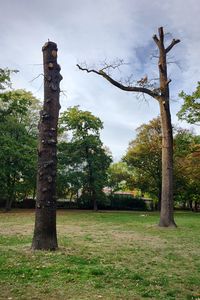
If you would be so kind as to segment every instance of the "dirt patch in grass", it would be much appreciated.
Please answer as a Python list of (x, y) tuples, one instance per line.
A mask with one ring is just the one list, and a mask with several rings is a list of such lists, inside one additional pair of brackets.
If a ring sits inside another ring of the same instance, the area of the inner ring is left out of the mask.
[(17, 235), (23, 235), (28, 236), (32, 234), (33, 232), (33, 224), (20, 225), (10, 224), (5, 224), (3, 228), (2, 226), (0, 229), (0, 235), (10, 235), (8, 236)]

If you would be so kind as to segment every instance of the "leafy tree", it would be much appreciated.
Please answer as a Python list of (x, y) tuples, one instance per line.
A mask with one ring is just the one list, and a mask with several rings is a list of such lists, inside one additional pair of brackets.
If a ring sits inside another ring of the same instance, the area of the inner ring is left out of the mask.
[(62, 140), (58, 144), (58, 172), (57, 187), (57, 191), (58, 197), (64, 198), (69, 197), (71, 203), (72, 198), (74, 197), (78, 198), (78, 194), (79, 190), (83, 187), (84, 176), (83, 169), (82, 158), (80, 155), (79, 144), (70, 141), (66, 142)]
[[(133, 168), (135, 179), (135, 185), (144, 192), (148, 192), (154, 197), (158, 199), (158, 204), (160, 204), (161, 198), (161, 161), (162, 153), (161, 149), (162, 145), (161, 129), (160, 118), (151, 120), (148, 124), (144, 124), (137, 129), (137, 137), (130, 144), (124, 159), (127, 162), (128, 166)], [(198, 203), (197, 199), (199, 199), (200, 175), (200, 158), (199, 153), (200, 137), (193, 134), (192, 132), (185, 129), (175, 129), (174, 142), (174, 197), (177, 203), (188, 205), (192, 203)]]
[(175, 169), (175, 200), (181, 204), (185, 207), (187, 206), (193, 209), (193, 203), (195, 208), (197, 211), (197, 206), (199, 202), (200, 196), (200, 151), (200, 136), (194, 135), (191, 131), (184, 129), (179, 129), (176, 134), (175, 139), (175, 146), (174, 157), (175, 165), (174, 163)]
[(126, 162), (123, 162), (122, 161), (115, 163), (111, 164), (108, 170), (108, 185), (112, 190), (112, 192), (123, 190), (133, 189), (135, 186), (135, 177), (132, 170), (130, 170)]
[(4, 90), (8, 87), (11, 87), (11, 81), (10, 77), (12, 73), (16, 73), (19, 71), (15, 70), (10, 70), (6, 68), (7, 69), (4, 69), (0, 68), (0, 91), (3, 90)]
[[(106, 182), (107, 178), (107, 174), (106, 172), (111, 162), (111, 157), (106, 151), (100, 139), (100, 131), (103, 127), (101, 120), (93, 115), (91, 112), (80, 110), (78, 106), (76, 106), (69, 109), (62, 114), (60, 121), (62, 125), (62, 130), (67, 130), (71, 135), (71, 140), (68, 142), (62, 142), (61, 147), (65, 148), (65, 152), (61, 152), (59, 155), (60, 160), (59, 165), (63, 164), (62, 170), (65, 168), (66, 180), (70, 188), (77, 192), (78, 189), (82, 188), (82, 198), (86, 198), (93, 203), (94, 210), (97, 210), (98, 202), (102, 195), (102, 189)], [(63, 171), (60, 173), (63, 174)]]
[(165, 45), (165, 37), (163, 27), (158, 28), (159, 36), (155, 35), (154, 34), (153, 39), (158, 49), (159, 55), (158, 63), (159, 79), (159, 86), (151, 83), (146, 76), (136, 82), (130, 82), (130, 79), (123, 84), (122, 80), (118, 81), (110, 76), (110, 71), (119, 67), (120, 63), (116, 64), (107, 64), (99, 70), (93, 69), (89, 69), (88, 67), (77, 65), (79, 69), (90, 73), (94, 73), (102, 77), (118, 88), (125, 91), (142, 93), (152, 97), (159, 102), (162, 132), (162, 196), (159, 226), (164, 227), (172, 227), (176, 226), (174, 219), (173, 208), (173, 138), (170, 109), (170, 100), (169, 85), (171, 81), (168, 76), (167, 67), (167, 55), (175, 45), (179, 43), (180, 39), (173, 39), (167, 47)]
[(154, 119), (147, 124), (144, 124), (137, 128), (137, 134), (136, 139), (130, 142), (128, 150), (126, 154), (123, 159), (128, 165), (134, 169), (135, 178), (136, 182), (135, 183), (138, 188), (143, 192), (147, 192), (158, 199), (159, 207), (161, 200), (161, 192), (162, 156), (162, 134), (160, 118)]
[(185, 120), (189, 123), (194, 124), (200, 124), (200, 82), (198, 82), (198, 85), (196, 89), (192, 94), (193, 95), (188, 95), (182, 91), (179, 95), (184, 101), (184, 102), (180, 110), (177, 115), (178, 115), (179, 119), (184, 120)]
[(13, 201), (29, 195), (35, 190), (36, 168), (36, 149), (37, 131), (35, 121), (37, 124), (37, 119), (35, 119), (35, 113), (39, 108), (39, 102), (31, 93), (24, 90), (7, 91), (0, 94), (0, 136), (1, 134), (0, 145), (1, 150), (0, 155), (0, 199), (6, 199), (6, 210), (10, 210)]

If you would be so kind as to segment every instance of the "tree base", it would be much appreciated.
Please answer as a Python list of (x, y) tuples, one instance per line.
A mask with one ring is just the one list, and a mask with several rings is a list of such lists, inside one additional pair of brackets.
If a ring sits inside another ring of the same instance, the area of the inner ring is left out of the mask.
[(33, 238), (31, 249), (35, 251), (35, 250), (52, 251), (56, 251), (58, 248), (57, 240), (42, 240), (42, 241), (35, 238)]
[(174, 220), (168, 221), (170, 220), (162, 220), (162, 218), (159, 222), (158, 226), (160, 227), (164, 227), (167, 228), (165, 227), (172, 228), (177, 228), (177, 226)]

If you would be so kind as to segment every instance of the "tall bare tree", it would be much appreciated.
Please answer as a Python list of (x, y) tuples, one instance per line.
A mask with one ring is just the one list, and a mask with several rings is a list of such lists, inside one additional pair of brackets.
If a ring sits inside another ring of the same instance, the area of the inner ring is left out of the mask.
[(44, 102), (42, 111), (40, 112), (39, 133), (38, 160), (37, 187), (35, 225), (34, 234), (32, 244), (32, 249), (37, 250), (55, 250), (58, 246), (57, 242), (56, 223), (56, 186), (57, 152), (57, 126), (60, 106), (59, 101), (59, 97), (60, 89), (59, 85), (62, 78), (60, 74), (60, 67), (57, 63), (57, 45), (53, 42), (48, 41), (42, 48), (43, 54), (44, 76)]
[(136, 86), (130, 85), (125, 85), (118, 81), (117, 81), (110, 76), (107, 71), (110, 66), (106, 66), (100, 70), (92, 69), (78, 65), (77, 65), (79, 69), (85, 71), (89, 73), (91, 72), (101, 76), (107, 80), (112, 84), (118, 88), (125, 91), (132, 92), (137, 92), (149, 95), (158, 101), (160, 109), (162, 132), (162, 185), (161, 208), (159, 226), (164, 227), (175, 227), (176, 225), (174, 220), (173, 205), (173, 143), (172, 128), (170, 110), (170, 102), (169, 85), (172, 80), (168, 78), (167, 71), (167, 55), (170, 51), (181, 40), (177, 39), (173, 39), (169, 45), (165, 48), (164, 38), (164, 34), (163, 27), (158, 28), (158, 36), (154, 34), (153, 39), (157, 46), (159, 53), (158, 65), (159, 75), (159, 88), (155, 88), (147, 85), (148, 81), (147, 77), (137, 82)]

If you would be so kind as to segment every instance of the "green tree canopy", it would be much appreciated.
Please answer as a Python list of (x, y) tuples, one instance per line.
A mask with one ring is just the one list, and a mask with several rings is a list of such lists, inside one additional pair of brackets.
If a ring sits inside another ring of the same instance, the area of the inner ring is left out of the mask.
[(162, 140), (160, 117), (154, 119), (147, 124), (141, 125), (137, 130), (137, 135), (135, 139), (129, 143), (129, 147), (126, 154), (123, 159), (128, 165), (133, 168), (136, 180), (136, 184), (139, 189), (143, 192), (149, 192), (153, 196), (159, 199), (160, 202), (161, 196), (161, 170)]
[(200, 196), (200, 136), (196, 135), (192, 132), (188, 130), (184, 129), (178, 129), (175, 138), (174, 164), (175, 180), (175, 200), (181, 204), (188, 207), (193, 208), (193, 203), (195, 208), (199, 202)]
[(62, 113), (60, 120), (60, 124), (61, 132), (64, 133), (67, 131), (69, 140), (67, 142), (62, 140), (59, 145), (59, 166), (58, 170), (60, 179), (64, 176), (67, 184), (66, 188), (74, 192), (79, 190), (81, 187), (82, 193), (82, 198), (86, 198), (93, 203), (94, 209), (97, 209), (97, 204), (102, 195), (102, 190), (107, 180), (107, 170), (111, 162), (111, 158), (102, 143), (100, 137), (100, 131), (103, 127), (103, 124), (99, 118), (94, 116), (91, 112), (80, 110), (78, 106), (68, 108), (66, 112)]
[[(161, 134), (160, 118), (151, 120), (148, 124), (144, 124), (137, 129), (137, 137), (130, 144), (124, 159), (133, 170), (136, 180), (135, 185), (143, 191), (148, 193), (159, 200), (160, 200), (161, 186), (161, 155), (162, 157), (161, 148)], [(200, 158), (199, 154), (200, 144), (200, 136), (197, 136), (192, 132), (188, 130), (179, 128), (180, 129), (175, 128), (174, 133), (174, 196), (175, 200), (181, 204), (187, 204), (191, 201), (196, 201), (197, 197), (199, 200), (200, 174)]]
[(180, 110), (177, 115), (178, 115), (179, 119), (184, 120), (185, 120), (189, 123), (194, 124), (199, 124), (200, 126), (200, 83), (199, 81), (196, 90), (190, 95), (188, 95), (182, 91), (179, 95), (184, 101), (184, 102)]
[(3, 90), (7, 89), (6, 88), (11, 86), (11, 81), (10, 77), (12, 73), (16, 73), (19, 71), (15, 70), (9, 70), (8, 68), (4, 69), (0, 68), (0, 91)]
[(121, 161), (119, 162), (118, 162), (111, 164), (108, 170), (108, 185), (112, 190), (113, 192), (121, 190), (127, 190), (135, 188), (135, 179), (134, 175), (133, 170), (129, 168), (126, 162)]
[(15, 200), (30, 195), (35, 188), (36, 170), (36, 159), (37, 137), (37, 128), (39, 107), (39, 102), (31, 93), (24, 90), (15, 90), (6, 92), (0, 93), (0, 133), (1, 137), (0, 142), (0, 167), (1, 171), (0, 176), (0, 198), (5, 199), (6, 201), (6, 208), (9, 210), (14, 199)]

